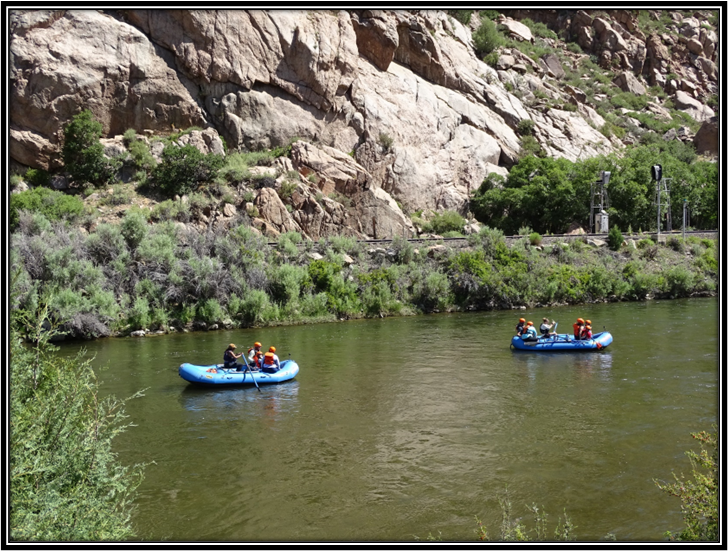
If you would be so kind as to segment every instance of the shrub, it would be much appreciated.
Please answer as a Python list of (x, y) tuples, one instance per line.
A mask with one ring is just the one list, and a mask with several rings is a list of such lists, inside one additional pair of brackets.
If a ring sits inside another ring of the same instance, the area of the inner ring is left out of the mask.
[(286, 264), (277, 267), (273, 267), (269, 276), (270, 280), (270, 291), (273, 299), (283, 306), (297, 299), (300, 295), (301, 287), (305, 285), (310, 280), (308, 276), (308, 271), (300, 267)]
[(51, 332), (42, 328), (49, 321), (41, 307), (36, 313), (14, 311), (12, 326), (26, 326), (35, 347), (23, 346), (15, 330), (11, 331), (11, 362), (8, 367), (12, 392), (9, 398), (9, 410), (12, 428), (9, 439), (9, 475), (13, 482), (9, 487), (9, 538), (14, 541), (38, 542), (47, 541), (123, 541), (133, 538), (134, 532), (130, 522), (136, 490), (143, 479), (143, 466), (126, 467), (119, 464), (112, 450), (112, 439), (126, 430), (124, 401), (108, 396), (102, 399), (98, 393), (98, 383), (90, 362), (82, 354), (64, 359), (50, 352), (56, 349), (47, 342), (56, 331), (51, 322)]
[(379, 138), (379, 142), (385, 152), (390, 151), (392, 146), (394, 142), (393, 138), (388, 134), (380, 131)]
[(688, 296), (692, 292), (695, 279), (693, 272), (681, 265), (677, 265), (668, 270), (665, 274), (666, 290), (672, 297), (681, 297)]
[(535, 232), (532, 232), (529, 237), (529, 241), (531, 245), (538, 246), (540, 245), (542, 241), (542, 237), (539, 233)]
[(669, 237), (666, 242), (666, 245), (673, 249), (674, 251), (682, 253), (686, 250), (682, 239), (675, 237)]
[(31, 168), (26, 171), (24, 176), (24, 180), (34, 187), (46, 187), (50, 185), (50, 175), (47, 171), (40, 169), (35, 169)]
[(295, 190), (297, 189), (297, 183), (288, 181), (284, 181), (281, 186), (278, 192), (279, 197), (284, 201), (290, 198)]
[(219, 323), (224, 317), (224, 313), (219, 301), (213, 298), (209, 298), (201, 301), (198, 305), (196, 311), (196, 315), (199, 320), (209, 324)]
[(424, 279), (419, 290), (417, 300), (425, 311), (429, 311), (436, 310), (440, 311), (446, 309), (451, 302), (450, 283), (447, 275), (437, 271), (432, 271), (427, 274)]
[(204, 155), (193, 145), (189, 144), (184, 146), (167, 145), (162, 152), (162, 161), (151, 172), (151, 183), (169, 196), (176, 194), (186, 194), (196, 190), (202, 182), (214, 180), (224, 161), (222, 156), (217, 154)]
[(134, 129), (130, 128), (125, 131), (123, 135), (123, 140), (124, 144), (128, 147), (132, 142), (136, 141), (137, 137), (137, 133)]
[(19, 221), (19, 212), (23, 210), (35, 213), (41, 213), (49, 220), (57, 220), (62, 219), (70, 221), (74, 220), (84, 212), (84, 202), (74, 196), (67, 195), (59, 191), (39, 187), (10, 195), (9, 214), (9, 223), (11, 231), (15, 230)]
[(131, 142), (128, 146), (129, 153), (136, 166), (145, 171), (149, 172), (153, 170), (157, 163), (150, 151), (148, 144), (143, 140), (136, 140)]
[(492, 52), (504, 43), (504, 40), (498, 31), (495, 23), (488, 18), (482, 20), (480, 26), (472, 36), (475, 50), (477, 55), (481, 56), (481, 57)]
[(144, 214), (138, 211), (130, 209), (126, 213), (121, 223), (121, 233), (130, 249), (135, 250), (147, 233), (147, 222)]
[(532, 119), (521, 119), (518, 124), (517, 128), (517, 132), (522, 136), (528, 136), (532, 135), (535, 124)]
[(334, 278), (341, 270), (341, 266), (324, 260), (313, 260), (308, 267), (308, 273), (316, 291), (321, 292), (327, 292), (331, 288)]
[(242, 301), (236, 304), (236, 312), (237, 316), (241, 317), (244, 323), (250, 325), (254, 325), (266, 319), (266, 314), (269, 310), (270, 306), (270, 300), (268, 296), (263, 290), (251, 289), (246, 292)]
[(534, 137), (529, 135), (525, 135), (519, 140), (520, 144), (519, 159), (524, 157), (533, 156), (541, 157), (544, 155), (544, 151), (541, 146), (539, 142)]
[(104, 149), (99, 140), (102, 133), (102, 125), (95, 120), (90, 110), (85, 110), (73, 117), (72, 121), (64, 127), (64, 142), (62, 153), (64, 164), (74, 181), (81, 184), (104, 185), (112, 181), (119, 167), (119, 162), (104, 158)]
[(441, 213), (435, 213), (429, 225), (430, 225), (432, 231), (438, 234), (442, 234), (448, 232), (457, 232), (461, 234), (465, 225), (466, 221), (461, 215), (454, 211), (446, 210)]
[(691, 433), (692, 437), (700, 442), (701, 448), (699, 453), (692, 451), (686, 452), (690, 460), (692, 470), (693, 480), (686, 480), (683, 475), (679, 478), (673, 472), (674, 482), (667, 484), (654, 480), (659, 489), (671, 495), (680, 498), (682, 503), (681, 508), (684, 520), (685, 528), (676, 534), (666, 532), (666, 536), (672, 541), (719, 541), (719, 507), (718, 503), (719, 485), (718, 469), (719, 465), (717, 430), (712, 433), (704, 431), (697, 433)]
[(151, 319), (150, 316), (150, 307), (147, 299), (143, 297), (139, 296), (135, 298), (133, 306), (129, 310), (127, 314), (127, 322), (130, 326), (130, 330), (149, 329)]
[(609, 248), (614, 251), (619, 251), (624, 241), (622, 234), (618, 227), (615, 225), (610, 228), (608, 235), (608, 240), (607, 238)]

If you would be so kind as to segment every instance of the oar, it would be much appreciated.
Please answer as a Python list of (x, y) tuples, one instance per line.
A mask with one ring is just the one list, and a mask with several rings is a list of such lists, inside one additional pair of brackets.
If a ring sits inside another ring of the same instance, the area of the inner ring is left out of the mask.
[(252, 379), (255, 385), (259, 392), (260, 392), (260, 388), (253, 375), (252, 370), (250, 370), (250, 367), (248, 363), (248, 359), (246, 357), (245, 359), (246, 370), (249, 374), (250, 373)]

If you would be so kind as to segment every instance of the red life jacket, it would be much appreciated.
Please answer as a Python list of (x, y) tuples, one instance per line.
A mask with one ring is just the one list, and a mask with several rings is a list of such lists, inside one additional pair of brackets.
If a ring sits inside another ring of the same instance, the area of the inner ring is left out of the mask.
[(275, 365), (275, 361), (274, 358), (275, 354), (270, 352), (266, 352), (263, 358), (263, 365)]

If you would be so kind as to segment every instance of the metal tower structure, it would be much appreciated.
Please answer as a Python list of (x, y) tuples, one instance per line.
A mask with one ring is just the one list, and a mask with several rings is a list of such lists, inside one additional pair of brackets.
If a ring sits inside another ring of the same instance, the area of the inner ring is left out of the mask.
[(606, 211), (609, 207), (608, 200), (607, 187), (611, 174), (609, 171), (602, 171), (600, 179), (592, 182), (591, 189), (590, 231), (593, 233), (608, 233), (608, 215)]

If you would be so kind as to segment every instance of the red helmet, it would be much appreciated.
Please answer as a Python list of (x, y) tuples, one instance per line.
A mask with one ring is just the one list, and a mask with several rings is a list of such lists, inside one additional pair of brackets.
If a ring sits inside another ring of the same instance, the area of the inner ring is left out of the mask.
[(273, 352), (274, 353), (276, 352), (276, 348), (273, 346), (272, 346), (269, 348), (269, 352)]
[(532, 321), (528, 321), (527, 324), (528, 326), (532, 326), (533, 324), (533, 322)]
[(521, 318), (520, 317), (519, 322), (524, 323), (526, 322), (525, 318)]
[(578, 318), (577, 321), (577, 323), (581, 323), (582, 325), (584, 323), (584, 319), (580, 318)]

